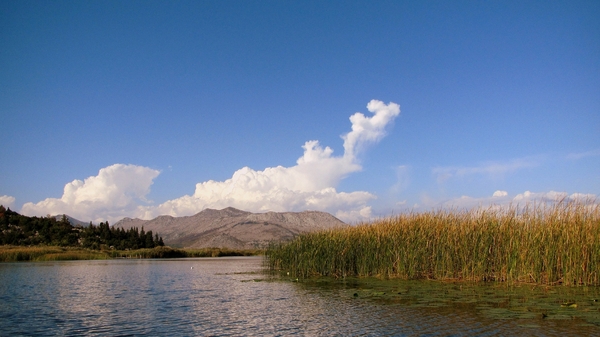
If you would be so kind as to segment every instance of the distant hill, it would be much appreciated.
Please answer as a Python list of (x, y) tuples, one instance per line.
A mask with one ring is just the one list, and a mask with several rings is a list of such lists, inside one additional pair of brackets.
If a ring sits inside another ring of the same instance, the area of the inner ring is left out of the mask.
[[(87, 222), (87, 223), (74, 218), (66, 214), (64, 214), (67, 218), (69, 222), (72, 226), (80, 226), (85, 227), (89, 226), (89, 222)], [(62, 220), (63, 214), (53, 216), (59, 221)]]
[(348, 225), (328, 213), (316, 211), (251, 213), (230, 207), (220, 210), (206, 209), (196, 215), (183, 217), (161, 216), (151, 220), (124, 218), (113, 226), (128, 229), (132, 227), (144, 227), (146, 231), (151, 230), (162, 237), (166, 245), (190, 248), (202, 248), (213, 247), (237, 249), (247, 249), (264, 247), (271, 241), (287, 241), (301, 233), (334, 228)]

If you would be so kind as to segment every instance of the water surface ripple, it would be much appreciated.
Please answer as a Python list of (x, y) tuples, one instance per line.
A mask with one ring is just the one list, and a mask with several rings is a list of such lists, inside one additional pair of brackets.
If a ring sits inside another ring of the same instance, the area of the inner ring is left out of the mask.
[(487, 318), (472, 310), (462, 310), (454, 306), (426, 307), (410, 306), (382, 301), (359, 300), (351, 295), (353, 288), (266, 280), (260, 272), (263, 259), (256, 257), (163, 260), (128, 260), (21, 263), (0, 263), (0, 336), (266, 336), (499, 336), (570, 336), (575, 335), (600, 336), (600, 327), (592, 325), (576, 325), (563, 321), (545, 321), (540, 318), (538, 324), (525, 326), (517, 320), (503, 320)]

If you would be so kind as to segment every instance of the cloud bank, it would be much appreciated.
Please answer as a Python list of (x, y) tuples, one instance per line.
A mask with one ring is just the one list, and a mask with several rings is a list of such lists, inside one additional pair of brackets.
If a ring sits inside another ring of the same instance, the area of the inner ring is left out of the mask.
[(470, 209), (480, 207), (497, 207), (518, 206), (516, 205), (524, 206), (528, 204), (538, 203), (545, 203), (549, 204), (561, 202), (572, 202), (572, 201), (588, 203), (598, 203), (600, 200), (597, 195), (593, 194), (574, 193), (570, 194), (563, 192), (552, 191), (546, 192), (537, 192), (525, 191), (514, 196), (510, 196), (507, 191), (499, 190), (494, 192), (491, 197), (476, 198), (467, 196), (463, 196), (449, 200), (436, 205), (438, 207), (460, 209)]
[(145, 196), (149, 193), (151, 185), (160, 172), (149, 168), (135, 165), (114, 164), (105, 168), (100, 169), (98, 175), (89, 177), (83, 181), (75, 180), (65, 185), (62, 198), (48, 198), (35, 204), (30, 202), (22, 205), (21, 214), (43, 216), (48, 214), (55, 215), (64, 213), (83, 221), (92, 221), (96, 222), (119, 219), (125, 215), (137, 213), (140, 202), (146, 202)]
[(156, 207), (145, 207), (141, 218), (151, 218), (160, 214), (179, 215), (190, 215), (207, 208), (221, 208), (229, 206), (257, 212), (270, 211), (285, 211), (320, 210), (329, 212), (346, 221), (353, 221), (368, 218), (372, 209), (366, 204), (371, 200), (377, 198), (372, 194), (364, 191), (338, 192), (335, 188), (341, 180), (351, 173), (362, 170), (358, 158), (359, 154), (369, 145), (380, 141), (386, 134), (386, 128), (400, 113), (399, 105), (391, 102), (387, 105), (380, 101), (373, 100), (368, 103), (367, 108), (373, 115), (369, 117), (359, 112), (350, 117), (351, 131), (342, 136), (344, 149), (344, 155), (334, 156), (331, 147), (322, 147), (317, 140), (308, 141), (302, 146), (304, 153), (296, 162), (295, 166), (290, 167), (276, 166), (259, 171), (246, 167), (235, 172), (231, 178), (224, 181), (208, 181), (197, 184), (194, 194), (168, 201)]
[(2, 205), (6, 208), (10, 208), (14, 206), (15, 198), (11, 196), (6, 195), (2, 195), (1, 197), (0, 195), (0, 205)]
[(101, 169), (98, 175), (82, 180), (76, 180), (66, 185), (62, 198), (49, 198), (37, 203), (26, 203), (20, 212), (29, 215), (40, 215), (66, 213), (84, 221), (115, 221), (127, 216), (148, 219), (161, 215), (183, 216), (192, 215), (206, 208), (222, 208), (230, 206), (253, 212), (319, 210), (330, 212), (345, 221), (356, 221), (370, 218), (371, 210), (367, 203), (377, 197), (367, 191), (339, 192), (335, 189), (339, 182), (350, 174), (362, 170), (358, 156), (371, 144), (379, 142), (386, 134), (386, 129), (400, 113), (399, 105), (391, 102), (387, 104), (373, 99), (366, 105), (371, 117), (358, 112), (350, 117), (351, 131), (342, 136), (344, 152), (341, 156), (334, 156), (332, 148), (321, 146), (317, 140), (307, 141), (302, 147), (304, 152), (293, 167), (269, 167), (263, 170), (254, 170), (246, 166), (234, 172), (231, 178), (224, 181), (209, 181), (198, 183), (193, 194), (167, 201), (157, 206), (148, 204), (145, 198), (154, 180), (160, 172), (146, 167), (131, 165), (117, 164)]

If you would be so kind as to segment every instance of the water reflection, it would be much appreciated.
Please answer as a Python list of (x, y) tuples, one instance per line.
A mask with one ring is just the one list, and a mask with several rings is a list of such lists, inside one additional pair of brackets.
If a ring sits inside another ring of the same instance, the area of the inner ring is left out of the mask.
[[(314, 293), (327, 297), (327, 304), (347, 309), (344, 315), (347, 319), (351, 317), (360, 326), (374, 327), (368, 333), (378, 333), (395, 334), (401, 331), (403, 335), (437, 335), (441, 333), (455, 335), (519, 335), (544, 336), (555, 335), (559, 336), (572, 335), (593, 336), (600, 335), (600, 306), (595, 304), (600, 294), (600, 288), (536, 287), (531, 285), (510, 287), (505, 285), (448, 283), (428, 281), (411, 281), (364, 279), (345, 280), (319, 279), (306, 281), (296, 284), (300, 293)], [(570, 299), (565, 303), (578, 303), (580, 307), (564, 305), (566, 299)]]
[[(32, 263), (0, 263), (0, 336), (96, 335), (101, 336), (126, 335), (130, 336), (153, 335), (186, 336), (277, 336), (294, 335), (323, 336), (394, 335), (398, 336), (443, 335), (474, 335), (483, 336), (504, 335), (541, 336), (582, 334), (587, 335), (600, 335), (600, 326), (582, 326), (571, 320), (517, 319), (501, 320), (482, 315), (481, 298), (486, 292), (460, 297), (453, 288), (441, 289), (457, 299), (450, 303), (446, 300), (422, 300), (431, 289), (419, 290), (409, 283), (397, 285), (391, 290), (380, 284), (353, 282), (292, 282), (284, 280), (270, 280), (259, 272), (262, 266), (262, 258), (205, 258), (203, 259), (80, 261)], [(511, 294), (507, 301), (528, 299)]]

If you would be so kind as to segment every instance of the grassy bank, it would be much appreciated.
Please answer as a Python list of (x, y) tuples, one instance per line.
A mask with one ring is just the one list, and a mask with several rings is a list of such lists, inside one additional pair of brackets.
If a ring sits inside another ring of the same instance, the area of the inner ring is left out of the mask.
[(43, 246), (23, 247), (25, 246), (0, 246), (0, 262), (37, 261), (83, 260), (91, 260), (121, 258), (171, 258), (204, 257), (241, 256), (260, 255), (264, 251), (256, 250), (234, 250), (217, 248), (195, 249), (175, 249), (168, 247), (157, 247), (150, 249), (126, 250), (95, 250), (67, 247)]
[(515, 207), (508, 209), (482, 209), (470, 211), (438, 211), (403, 214), (392, 218), (346, 228), (301, 235), (289, 243), (272, 245), (266, 253), (268, 267), (272, 270), (286, 271), (295, 277), (326, 276), (342, 277), (349, 276), (375, 276), (408, 279), (424, 279), (515, 282), (528, 282), (540, 284), (587, 285), (600, 286), (600, 208), (596, 205), (588, 205), (581, 203), (560, 203), (553, 206), (530, 206), (519, 209)]
[(108, 252), (111, 258), (169, 258), (204, 257), (215, 257), (238, 256), (247, 256), (260, 255), (264, 252), (260, 250), (235, 250), (224, 248), (178, 249), (167, 247), (156, 247), (151, 249), (144, 249), (125, 251), (120, 251), (114, 250)]
[(0, 262), (36, 261), (76, 260), (91, 260), (106, 259), (110, 257), (107, 254), (101, 251), (96, 251), (77, 248), (49, 246), (34, 246), (30, 247), (18, 246), (0, 246)]

